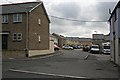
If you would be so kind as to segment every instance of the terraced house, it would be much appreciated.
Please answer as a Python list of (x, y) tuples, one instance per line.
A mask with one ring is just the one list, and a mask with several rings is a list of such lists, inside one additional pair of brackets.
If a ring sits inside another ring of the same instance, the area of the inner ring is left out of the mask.
[(110, 19), (109, 17), (110, 27), (110, 35), (111, 49), (111, 61), (112, 61), (120, 66), (120, 0), (116, 5), (114, 9), (111, 14)]
[(49, 25), (50, 21), (47, 14), (44, 6), (42, 1), (38, 1), (34, 2), (27, 2), (23, 3), (9, 4), (1, 5), (2, 7), (2, 32), (0, 32), (1, 35), (2, 33), (2, 46), (3, 54), (6, 54), (6, 52), (11, 53), (12, 56), (12, 53), (17, 56), (20, 54), (23, 56), (30, 56), (35, 55), (41, 53), (38, 51), (44, 51), (42, 52), (49, 50), (49, 42), (50, 44), (49, 37)]

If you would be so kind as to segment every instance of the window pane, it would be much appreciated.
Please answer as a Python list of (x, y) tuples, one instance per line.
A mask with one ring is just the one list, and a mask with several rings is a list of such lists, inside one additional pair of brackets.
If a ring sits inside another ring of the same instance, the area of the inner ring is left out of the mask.
[(12, 34), (15, 36), (16, 36), (16, 33)]
[(17, 33), (14, 33), (13, 36), (13, 40), (17, 40)]
[(21, 34), (18, 34), (18, 36), (21, 36)]
[(13, 17), (13, 22), (22, 22), (22, 14), (14, 14)]
[(17, 14), (14, 14), (13, 17), (13, 22), (17, 22)]
[(20, 33), (17, 34), (17, 39), (18, 41), (22, 40), (22, 34)]
[(8, 15), (3, 15), (2, 17), (2, 21), (3, 23), (7, 23), (8, 21)]
[(22, 20), (22, 14), (18, 14), (18, 22), (21, 22)]

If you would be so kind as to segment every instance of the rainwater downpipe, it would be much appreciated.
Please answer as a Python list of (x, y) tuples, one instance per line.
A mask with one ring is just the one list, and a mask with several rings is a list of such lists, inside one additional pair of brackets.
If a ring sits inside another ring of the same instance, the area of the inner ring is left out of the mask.
[(26, 50), (25, 48), (26, 54), (25, 53), (26, 57), (30, 56), (28, 54), (28, 22), (29, 18), (27, 17), (29, 17), (29, 13), (27, 9), (26, 14)]

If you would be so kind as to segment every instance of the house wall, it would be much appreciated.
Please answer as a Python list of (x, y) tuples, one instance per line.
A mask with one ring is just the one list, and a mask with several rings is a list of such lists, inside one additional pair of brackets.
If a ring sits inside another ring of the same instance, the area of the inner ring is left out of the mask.
[(116, 56), (115, 60), (116, 58), (115, 63), (119, 64), (118, 63), (118, 59), (119, 55), (118, 51), (119, 51), (118, 47), (119, 47), (118, 39), (116, 39), (115, 42), (115, 58)]
[[(2, 14), (1, 16), (2, 10), (0, 6), (0, 33), (2, 32)], [(2, 48), (2, 35), (0, 34), (0, 55), (3, 55), (1, 54)]]
[(79, 40), (71, 40), (73, 39), (69, 40), (70, 39), (66, 40), (68, 39), (65, 40), (65, 45), (81, 45), (85, 46), (86, 45), (91, 46), (92, 45), (92, 41), (88, 41), (84, 40), (84, 42), (82, 39), (82, 41), (78, 39)]
[[(24, 50), (25, 48), (25, 42), (26, 38), (25, 34), (26, 24), (26, 16), (25, 12), (22, 16), (22, 23), (13, 23), (13, 14), (9, 14), (8, 17), (8, 23), (3, 23), (2, 26), (2, 31), (10, 31), (9, 35), (8, 36), (8, 50)], [(22, 33), (22, 41), (16, 42), (17, 41), (13, 41), (13, 33)]]
[(92, 42), (90, 41), (85, 41), (80, 43), (82, 44), (80, 45), (87, 46), (85, 45), (91, 46), (92, 44)]
[(116, 37), (115, 38), (115, 55), (116, 59), (115, 57), (116, 61), (115, 61), (118, 65), (119, 53), (119, 31), (120, 33), (119, 29), (120, 25), (119, 23), (120, 19), (119, 14), (120, 16), (120, 11), (118, 7), (116, 11), (117, 15), (117, 18), (115, 26)]
[(101, 49), (102, 46), (102, 43), (107, 42), (105, 40), (105, 36), (102, 34), (93, 34), (92, 36), (93, 40), (93, 44), (99, 45)]
[(58, 45), (61, 49), (63, 45), (63, 39), (62, 38), (58, 38)]
[(54, 41), (50, 41), (49, 50), (29, 50), (29, 57), (40, 55), (45, 55), (54, 54)]
[[(120, 55), (119, 50), (119, 44), (120, 46), (119, 42), (119, 38), (118, 40), (119, 36), (119, 28), (120, 24), (119, 23), (120, 19), (119, 14), (120, 16), (120, 10), (118, 9), (116, 10), (117, 18), (115, 22), (114, 20), (114, 16), (112, 16), (111, 21), (110, 32), (111, 46), (111, 60), (117, 64), (119, 64), (119, 53)], [(115, 35), (112, 33), (115, 32)], [(113, 15), (114, 15), (114, 14), (113, 13)]]
[[(29, 39), (29, 45), (28, 43), (29, 47), (29, 50), (49, 50), (49, 23), (45, 13), (42, 6), (40, 6), (38, 7), (32, 11), (29, 15), (29, 36), (28, 41)], [(38, 24), (38, 19), (42, 20), (41, 21), (41, 24)], [(39, 39), (39, 35), (40, 37), (40, 42)]]
[(65, 40), (65, 45), (80, 45), (80, 42), (76, 40), (71, 40), (67, 39), (69, 40)]
[(104, 35), (104, 42), (110, 42), (110, 35)]
[[(0, 64), (2, 64), (2, 35), (0, 33)], [(2, 65), (0, 65), (0, 77), (2, 80)], [(2, 30), (1, 27), (2, 29), (1, 21), (0, 23), (0, 31)], [(1, 19), (1, 18), (0, 17), (0, 19)]]
[(111, 45), (110, 43), (111, 47), (110, 46), (111, 50), (111, 61), (114, 61), (115, 57), (114, 54), (114, 50), (115, 48), (114, 47), (115, 43), (113, 37), (113, 27), (114, 29), (113, 25), (114, 26), (113, 22), (114, 24), (113, 18), (111, 18), (111, 22), (110, 31), (110, 39)]
[(120, 66), (120, 37), (119, 39), (119, 43), (118, 47), (119, 45), (118, 51), (119, 49), (118, 53), (119, 53), (118, 59), (118, 63)]
[(59, 47), (62, 48), (62, 47), (65, 42), (64, 38), (60, 35), (53, 33), (52, 35), (55, 37)]
[(120, 38), (120, 8), (118, 8), (117, 11), (118, 15), (117, 13), (118, 19), (118, 24), (117, 28), (118, 36), (117, 38)]
[(120, 8), (118, 8), (118, 63), (120, 66)]
[(53, 41), (54, 39), (54, 44), (57, 44), (58, 46), (58, 38), (57, 37), (52, 35), (51, 39), (52, 38)]
[(56, 38), (55, 36), (53, 37), (54, 43), (58, 45), (58, 38)]

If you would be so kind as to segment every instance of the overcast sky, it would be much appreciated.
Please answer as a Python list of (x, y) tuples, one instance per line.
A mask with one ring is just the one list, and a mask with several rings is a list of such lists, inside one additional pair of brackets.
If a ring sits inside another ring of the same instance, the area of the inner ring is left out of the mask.
[[(43, 1), (48, 14), (54, 16), (62, 17), (62, 18), (75, 20), (84, 21), (104, 21), (108, 20), (109, 16), (108, 10), (110, 9), (112, 10), (115, 6), (118, 1), (118, 0), (100, 0), (41, 0)], [(103, 34), (108, 34), (109, 32), (109, 27), (107, 22), (80, 22), (67, 20), (59, 19), (51, 17), (50, 18), (51, 21), (50, 26), (50, 33), (57, 33), (64, 36), (73, 37), (84, 37), (89, 38), (93, 36), (91, 35), (96, 33)], [(6, 3), (6, 2), (10, 1), (14, 3), (19, 2), (23, 2), (34, 1), (36, 0), (2, 0), (2, 4)]]

